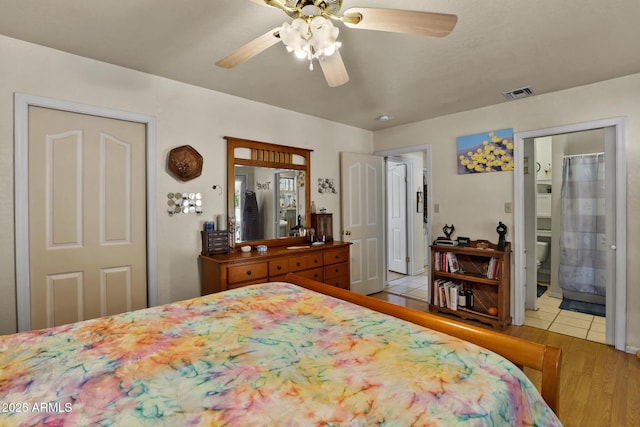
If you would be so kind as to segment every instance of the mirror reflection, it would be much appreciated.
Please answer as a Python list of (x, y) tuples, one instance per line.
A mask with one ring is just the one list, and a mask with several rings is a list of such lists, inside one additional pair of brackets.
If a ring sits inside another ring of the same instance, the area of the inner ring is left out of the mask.
[(310, 155), (313, 150), (248, 140), (227, 136), (227, 156), (228, 210), (229, 222), (232, 232), (230, 246), (236, 248), (243, 246), (248, 242), (264, 245), (294, 245), (305, 241), (305, 224), (310, 224)]
[(234, 200), (235, 242), (242, 242), (285, 238), (299, 236), (305, 221), (305, 171), (234, 165)]

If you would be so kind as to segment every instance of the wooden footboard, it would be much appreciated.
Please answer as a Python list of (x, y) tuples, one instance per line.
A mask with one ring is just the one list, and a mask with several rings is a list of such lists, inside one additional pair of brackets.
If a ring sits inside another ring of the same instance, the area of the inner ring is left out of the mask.
[(494, 331), (473, 326), (428, 313), (396, 305), (380, 300), (341, 289), (290, 273), (286, 277), (287, 281), (302, 287), (366, 307), (379, 312), (463, 339), (490, 350), (504, 357), (520, 367), (525, 366), (542, 372), (541, 396), (557, 415), (559, 410), (559, 394), (560, 372), (562, 354), (561, 349), (552, 346), (535, 343), (519, 338), (510, 336)]

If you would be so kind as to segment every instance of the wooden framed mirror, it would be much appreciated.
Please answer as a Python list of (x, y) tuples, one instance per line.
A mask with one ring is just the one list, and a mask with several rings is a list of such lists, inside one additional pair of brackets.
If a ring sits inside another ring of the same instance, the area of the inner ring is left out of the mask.
[(299, 244), (307, 241), (304, 232), (311, 222), (310, 195), (310, 155), (312, 150), (248, 140), (226, 136), (227, 146), (227, 164), (228, 212), (231, 247), (265, 245), (269, 246)]

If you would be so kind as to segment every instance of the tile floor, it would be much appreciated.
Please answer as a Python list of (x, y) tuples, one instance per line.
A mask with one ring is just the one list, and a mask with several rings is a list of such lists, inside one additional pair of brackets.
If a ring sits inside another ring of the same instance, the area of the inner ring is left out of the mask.
[(559, 306), (562, 300), (549, 295), (549, 290), (537, 299), (538, 310), (525, 310), (525, 325), (547, 330), (558, 333), (601, 343), (606, 343), (606, 320), (604, 317), (596, 316), (565, 310), (560, 309)]
[[(555, 298), (549, 295), (549, 290), (538, 299), (538, 310), (525, 310), (525, 325), (558, 333), (601, 343), (606, 343), (605, 333), (606, 321), (604, 317), (596, 316), (559, 309), (561, 299)], [(389, 281), (385, 291), (392, 294), (399, 295), (424, 301), (428, 301), (427, 290), (428, 272), (418, 276), (406, 276), (395, 273), (389, 271), (388, 276)]]
[(389, 281), (387, 286), (384, 290), (389, 293), (402, 296), (416, 299), (428, 302), (427, 288), (428, 280), (428, 271), (421, 275), (413, 276), (409, 276), (403, 275), (389, 271), (388, 276)]

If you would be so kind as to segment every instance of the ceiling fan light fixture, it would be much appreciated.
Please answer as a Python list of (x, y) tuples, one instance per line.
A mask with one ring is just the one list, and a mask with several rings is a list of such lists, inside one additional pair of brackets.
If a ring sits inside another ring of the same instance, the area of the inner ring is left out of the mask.
[(332, 55), (341, 47), (341, 43), (339, 42), (335, 42), (326, 47), (322, 52), (323, 57), (328, 57)]
[(318, 7), (313, 4), (307, 4), (301, 8), (300, 13), (301, 16), (310, 17), (319, 16), (322, 12), (322, 10)]
[[(289, 52), (293, 52), (295, 56), (302, 59), (306, 58), (311, 62), (315, 59), (320, 59), (331, 56), (341, 47), (341, 43), (336, 40), (339, 34), (339, 29), (335, 27), (331, 21), (321, 16), (316, 16), (307, 20), (300, 18), (294, 19), (290, 24), (285, 22), (280, 29), (280, 38), (283, 43)], [(313, 70), (312, 63), (309, 68)]]

